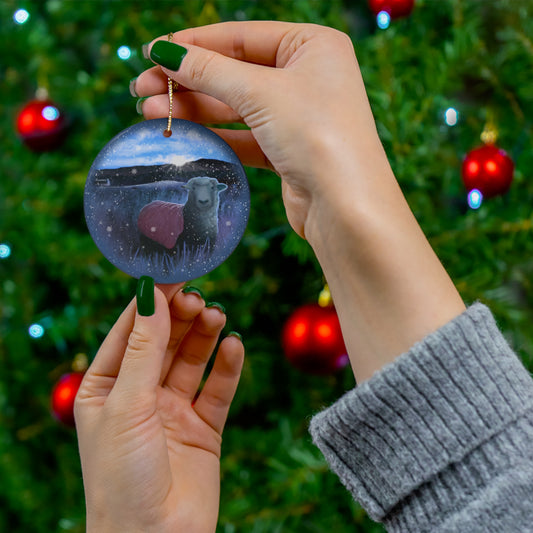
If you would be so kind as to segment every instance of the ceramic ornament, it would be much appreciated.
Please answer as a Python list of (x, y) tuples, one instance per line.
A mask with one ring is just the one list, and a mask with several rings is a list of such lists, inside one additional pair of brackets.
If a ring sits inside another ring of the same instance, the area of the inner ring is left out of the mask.
[(128, 128), (112, 139), (98, 155), (90, 169), (85, 188), (84, 199), (85, 216), (91, 236), (104, 256), (119, 269), (136, 278), (145, 275), (153, 277), (156, 283), (175, 283), (195, 279), (216, 268), (232, 253), (242, 237), (248, 220), (250, 201), (249, 187), (242, 164), (226, 142), (209, 129), (189, 121), (173, 119), (171, 136), (162, 135), (167, 123), (166, 118), (141, 122)]

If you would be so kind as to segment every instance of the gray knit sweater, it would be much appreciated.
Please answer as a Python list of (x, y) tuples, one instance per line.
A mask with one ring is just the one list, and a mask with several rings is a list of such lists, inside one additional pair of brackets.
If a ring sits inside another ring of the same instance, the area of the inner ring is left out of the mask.
[(332, 469), (374, 520), (383, 522), (389, 532), (533, 533), (533, 380), (501, 335), (489, 310), (481, 304), (475, 304), (460, 316), (423, 340), (367, 381), (346, 394), (332, 406), (314, 417), (310, 429), (313, 439), (325, 456)]

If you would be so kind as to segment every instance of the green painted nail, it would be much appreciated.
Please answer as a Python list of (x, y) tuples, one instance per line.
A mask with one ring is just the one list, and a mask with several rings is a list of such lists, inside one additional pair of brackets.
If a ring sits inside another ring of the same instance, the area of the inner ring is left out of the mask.
[(188, 294), (191, 293), (196, 294), (202, 298), (203, 300), (204, 298), (204, 296), (201, 290), (195, 287), (191, 286), (188, 286), (184, 288), (183, 287), (182, 291), (184, 294)]
[(137, 309), (140, 316), (149, 316), (153, 315), (155, 311), (154, 292), (154, 279), (148, 276), (141, 276), (137, 285), (137, 291), (136, 295), (137, 301)]
[(232, 331), (228, 333), (228, 337), (231, 336), (237, 337), (242, 343), (242, 339), (243, 341), (242, 335), (235, 331)]
[(136, 110), (139, 115), (142, 115), (143, 113), (142, 108), (144, 101), (149, 97), (142, 97), (138, 99), (136, 105)]
[(208, 308), (216, 308), (220, 310), (221, 312), (225, 314), (226, 312), (226, 311), (225, 307), (221, 304), (217, 302), (210, 302), (206, 304), (207, 309)]
[(152, 61), (170, 70), (174, 71), (178, 70), (184, 58), (187, 53), (187, 49), (172, 42), (161, 40), (155, 42), (150, 51), (150, 57)]
[(132, 78), (129, 83), (129, 91), (131, 95), (132, 96), (138, 98), (139, 96), (136, 91), (135, 85), (136, 83), (137, 77), (133, 78)]

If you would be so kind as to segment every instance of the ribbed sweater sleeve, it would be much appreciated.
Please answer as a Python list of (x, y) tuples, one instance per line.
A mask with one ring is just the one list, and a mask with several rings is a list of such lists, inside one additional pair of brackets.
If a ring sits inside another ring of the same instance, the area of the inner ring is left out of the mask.
[(425, 339), (312, 419), (310, 429), (314, 442), (322, 451), (331, 468), (374, 520), (383, 522), (389, 532), (525, 533), (533, 531), (533, 380), (501, 334), (488, 308), (478, 303)]

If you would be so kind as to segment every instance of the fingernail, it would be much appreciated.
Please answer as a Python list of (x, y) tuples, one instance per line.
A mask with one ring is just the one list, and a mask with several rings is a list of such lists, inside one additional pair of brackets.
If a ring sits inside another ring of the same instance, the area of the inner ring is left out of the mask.
[(149, 54), (149, 47), (150, 43), (146, 43), (142, 45), (142, 54), (145, 59), (150, 59)]
[(226, 311), (225, 307), (221, 304), (217, 302), (210, 302), (206, 304), (207, 309), (208, 308), (216, 308), (220, 310), (221, 312), (225, 314), (226, 312)]
[(187, 53), (187, 49), (172, 42), (161, 40), (155, 42), (150, 51), (150, 59), (156, 63), (170, 70), (174, 71), (178, 70), (184, 58)]
[(139, 96), (136, 91), (135, 85), (137, 80), (137, 77), (135, 77), (131, 79), (129, 83), (129, 91), (131, 95), (132, 96), (138, 98)]
[(144, 101), (149, 97), (141, 97), (143, 98), (139, 98), (136, 103), (136, 110), (139, 115), (142, 115), (143, 113), (142, 108)]
[(242, 335), (235, 331), (230, 331), (227, 336), (233, 336), (237, 338), (242, 342), (243, 338), (242, 339)]
[(188, 286), (184, 288), (183, 287), (182, 291), (184, 294), (188, 294), (190, 293), (195, 294), (199, 296), (203, 299), (204, 299), (204, 296), (201, 290), (195, 287), (191, 286)]
[(148, 276), (141, 276), (138, 282), (136, 295), (137, 301), (137, 309), (140, 316), (149, 316), (153, 315), (155, 311), (154, 292), (154, 279)]

